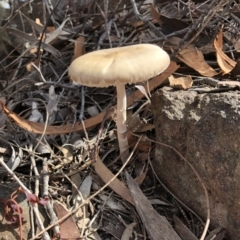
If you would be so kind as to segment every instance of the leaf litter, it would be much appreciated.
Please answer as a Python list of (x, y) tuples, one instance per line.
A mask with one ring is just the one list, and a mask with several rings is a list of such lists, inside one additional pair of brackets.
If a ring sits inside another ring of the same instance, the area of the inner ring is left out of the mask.
[[(58, 223), (54, 214), (54, 209), (59, 219), (67, 214), (72, 215), (67, 221), (59, 222), (60, 230), (54, 229), (53, 239), (60, 236), (64, 238), (105, 239), (111, 237), (115, 239), (131, 239), (131, 235), (140, 240), (146, 233), (150, 239), (156, 239), (154, 230), (159, 226), (147, 218), (150, 211), (157, 219), (162, 219), (162, 215), (170, 219), (170, 224), (162, 220), (162, 227), (167, 226), (171, 231), (162, 233), (163, 239), (176, 239), (174, 226), (180, 237), (188, 231), (184, 222), (180, 223), (176, 218), (163, 190), (152, 176), (149, 162), (153, 156), (154, 144), (146, 139), (154, 137), (154, 127), (150, 105), (149, 94), (164, 84), (170, 84), (174, 88), (189, 89), (199, 77), (215, 77), (217, 82), (216, 87), (239, 86), (238, 81), (225, 81), (221, 84), (222, 75), (232, 74), (233, 80), (238, 79), (234, 70), (237, 63), (236, 54), (239, 50), (239, 37), (234, 26), (238, 12), (233, 11), (236, 1), (196, 1), (189, 6), (187, 1), (154, 1), (119, 1), (116, 5), (109, 1), (54, 1), (50, 4), (39, 1), (33, 2), (24, 1), (17, 6), (11, 5), (12, 10), (18, 10), (12, 15), (6, 10), (1, 13), (8, 17), (8, 21), (3, 21), (0, 53), (1, 63), (0, 98), (1, 110), (0, 114), (1, 124), (1, 156), (10, 168), (10, 176), (21, 185), (20, 179), (34, 182), (35, 188), (23, 190), (34, 200), (34, 216), (40, 221), (38, 225), (43, 239), (50, 239), (50, 232), (44, 230), (55, 226), (45, 225), (39, 220), (37, 208), (39, 194), (47, 201), (50, 221)], [(133, 177), (121, 175), (114, 177), (123, 164), (119, 160), (118, 148), (116, 135), (110, 133), (115, 131), (115, 121), (116, 102), (114, 88), (101, 89), (77, 87), (71, 86), (71, 81), (67, 75), (67, 68), (74, 59), (85, 53), (101, 49), (147, 42), (157, 44), (165, 49), (172, 57), (172, 62), (165, 72), (136, 88), (129, 86), (130, 94), (127, 99), (129, 131), (128, 138), (134, 153), (126, 169)], [(158, 210), (145, 196), (151, 197), (167, 205)], [(103, 185), (108, 185), (98, 196), (92, 197)], [(224, 21), (225, 13), (230, 11), (231, 21)], [(197, 219), (191, 219), (193, 225), (200, 224)], [(39, 179), (46, 190), (39, 189)], [(40, 234), (35, 232), (30, 239), (34, 239)], [(142, 139), (138, 139), (134, 133), (142, 134)], [(197, 238), (202, 235), (198, 232), (194, 232)], [(179, 73), (181, 78), (173, 77)]]

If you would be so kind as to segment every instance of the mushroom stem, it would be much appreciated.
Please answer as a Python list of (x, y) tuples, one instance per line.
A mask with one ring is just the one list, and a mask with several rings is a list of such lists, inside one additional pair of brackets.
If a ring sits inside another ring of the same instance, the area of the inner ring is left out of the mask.
[(126, 116), (127, 101), (126, 96), (125, 88), (125, 84), (119, 84), (116, 86), (117, 90), (117, 121), (116, 119), (117, 127), (117, 133), (119, 145), (119, 148), (122, 161), (125, 162), (127, 159), (129, 155), (129, 147), (127, 135)]

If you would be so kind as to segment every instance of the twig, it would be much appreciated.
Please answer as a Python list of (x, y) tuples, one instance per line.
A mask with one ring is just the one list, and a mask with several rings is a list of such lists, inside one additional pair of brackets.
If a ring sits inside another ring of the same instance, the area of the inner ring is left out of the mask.
[(104, 15), (106, 16), (104, 16), (106, 32), (107, 36), (110, 46), (111, 49), (112, 47), (112, 43), (110, 37), (110, 31), (111, 27), (112, 26), (108, 27), (108, 10), (109, 0), (104, 0)]
[[(84, 198), (82, 194), (79, 190), (78, 188), (72, 180), (71, 182), (71, 180), (67, 175), (62, 172), (62, 173), (64, 176), (71, 184), (75, 189), (77, 193), (74, 198), (73, 201), (73, 205), (74, 203), (73, 209), (78, 208), (78, 204), (81, 204), (84, 200)], [(80, 236), (82, 239), (84, 232), (85, 228), (84, 230), (86, 215), (86, 210), (87, 212), (86, 206), (83, 206), (82, 209), (83, 214), (82, 219), (83, 219), (81, 227), (81, 232)], [(77, 218), (78, 218), (77, 213), (76, 211), (75, 216)]]
[(85, 87), (83, 86), (81, 86), (81, 108), (79, 118), (82, 123), (84, 116), (85, 101)]
[(21, 181), (15, 174), (5, 163), (2, 156), (1, 158), (0, 156), (0, 162), (1, 164), (14, 179), (21, 187), (23, 190), (31, 194), (32, 193)]
[[(187, 33), (183, 38), (175, 49), (171, 57), (174, 58), (178, 52), (182, 47), (184, 44), (184, 48), (185, 47), (192, 43), (200, 34), (206, 26), (210, 21), (214, 15), (225, 1), (226, 0), (222, 0), (218, 2), (216, 6), (214, 6), (216, 3), (216, 1), (212, 1), (209, 5), (206, 11), (204, 11), (198, 20), (194, 22), (192, 26), (188, 31)], [(196, 34), (186, 43), (185, 43), (189, 38), (194, 30), (197, 30)]]
[(29, 240), (33, 240), (37, 238), (45, 232), (50, 229), (57, 224), (58, 224), (65, 220), (80, 209), (82, 206), (86, 204), (92, 199), (105, 189), (108, 185), (114, 181), (120, 173), (122, 173), (123, 170), (129, 162), (138, 145), (141, 140), (142, 137), (140, 137), (137, 142), (135, 146), (130, 155), (126, 161), (119, 170), (114, 177), (111, 178), (108, 183), (107, 183), (96, 192), (88, 198), (81, 203), (77, 208), (70, 212), (60, 219), (55, 223), (50, 225), (46, 228), (40, 232), (34, 237)]
[(162, 37), (163, 37), (164, 40), (166, 40), (166, 39), (163, 33), (148, 20), (144, 19), (140, 13), (139, 13), (135, 0), (130, 0), (131, 3), (133, 8), (134, 13), (137, 19), (141, 20), (144, 24), (148, 25), (148, 27), (150, 27), (157, 36)]
[(46, 81), (39, 67), (37, 67), (32, 61), (31, 64), (39, 74), (43, 82), (46, 83)]
[(49, 182), (49, 173), (47, 163), (47, 158), (43, 158), (42, 163), (43, 161), (43, 168), (41, 174), (42, 175), (43, 187), (42, 194), (43, 198), (47, 197), (49, 196), (48, 192)]
[[(58, 219), (54, 210), (53, 211), (53, 207), (51, 201), (48, 201), (46, 205), (45, 204), (46, 208), (46, 209), (48, 213), (49, 217), (51, 221), (50, 220), (50, 224), (57, 222)], [(54, 235), (60, 236), (60, 229), (58, 225), (55, 225), (53, 228)]]
[[(36, 164), (34, 156), (31, 154), (30, 158), (31, 160), (31, 168), (33, 168), (35, 176), (35, 190), (34, 192), (37, 197), (39, 196), (39, 187), (40, 175), (36, 166)], [(44, 224), (43, 226), (42, 220), (39, 214), (38, 203), (33, 203), (30, 205), (33, 209), (36, 220), (37, 225), (40, 230), (44, 229)], [(50, 237), (48, 233), (46, 232), (43, 236), (43, 240), (50, 240)], [(29, 148), (30, 153), (31, 153), (33, 148), (31, 144)]]
[[(98, 42), (98, 46), (97, 49), (100, 49), (100, 47), (103, 42), (103, 40), (107, 37), (105, 36), (109, 36), (111, 27), (113, 22), (113, 19), (112, 19), (107, 23), (105, 32), (101, 35)], [(110, 49), (112, 46), (112, 44), (110, 40), (109, 41)]]

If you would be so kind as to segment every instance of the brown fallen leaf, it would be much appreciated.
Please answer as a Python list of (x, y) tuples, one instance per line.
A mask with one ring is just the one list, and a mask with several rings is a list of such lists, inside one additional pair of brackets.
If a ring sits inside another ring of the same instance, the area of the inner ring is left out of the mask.
[[(26, 120), (13, 112), (9, 109), (0, 101), (0, 105), (1, 105), (4, 111), (8, 116), (10, 118), (17, 124), (24, 129), (28, 131), (40, 134), (48, 134), (52, 135), (57, 134), (62, 134), (79, 131), (83, 130), (83, 126), (80, 122), (75, 124), (76, 125), (71, 124), (59, 126), (46, 126), (43, 124)], [(169, 76), (177, 70), (179, 66), (175, 62), (171, 62), (168, 68), (160, 75), (153, 78), (147, 83), (143, 85), (147, 91), (153, 91), (157, 87), (161, 85)], [(84, 121), (85, 129), (89, 128), (101, 123), (106, 116), (106, 110), (97, 115)], [(137, 90), (127, 98), (127, 107), (131, 106), (135, 101), (138, 101), (144, 97), (144, 95), (141, 91)], [(114, 105), (109, 112), (107, 118), (110, 118), (112, 114), (116, 108)]]
[[(77, 226), (72, 216), (69, 216), (68, 218), (59, 224), (60, 226), (60, 234), (61, 234), (60, 238), (63, 239), (80, 239), (80, 237), (81, 237)], [(69, 212), (63, 204), (58, 201), (54, 201), (54, 210), (55, 210), (58, 217), (58, 219), (60, 219), (69, 213)]]
[(123, 233), (122, 238), (121, 236), (121, 240), (127, 240), (131, 239), (131, 238), (133, 234), (133, 229), (136, 225), (138, 223), (132, 222), (134, 223), (131, 223), (128, 225), (127, 226)]
[(193, 83), (191, 76), (188, 75), (188, 76), (176, 78), (172, 75), (169, 78), (169, 82), (171, 87), (175, 89), (179, 89), (184, 90), (191, 88)]
[[(134, 202), (131, 194), (129, 190), (124, 183), (119, 180), (120, 179), (115, 178), (109, 185), (109, 186), (112, 190), (118, 194), (124, 199), (130, 203), (134, 205)], [(96, 158), (96, 160), (93, 164), (93, 166), (96, 172), (100, 177), (103, 181), (105, 183), (109, 182), (114, 176), (114, 175), (105, 165), (102, 161), (98, 155)]]
[(195, 70), (201, 74), (201, 75), (211, 77), (218, 74), (217, 73), (210, 65), (209, 67), (208, 63), (205, 60), (203, 55), (201, 51), (200, 51), (195, 47), (191, 45), (188, 45), (188, 46), (178, 52), (178, 59), (185, 63), (187, 65)]
[(198, 239), (184, 224), (176, 215), (173, 215), (173, 219), (176, 231), (182, 239), (193, 240), (198, 240)]
[(223, 72), (223, 74), (227, 74), (231, 72), (237, 63), (230, 58), (222, 51), (223, 41), (223, 34), (222, 30), (221, 30), (218, 35), (216, 39), (215, 37), (214, 44), (214, 45), (216, 52), (217, 60), (218, 64)]
[(164, 216), (162, 216), (154, 209), (149, 201), (138, 186), (137, 184), (127, 172), (126, 171), (126, 176), (129, 188), (133, 197), (135, 204), (136, 209), (149, 236), (152, 240), (181, 240), (181, 239)]

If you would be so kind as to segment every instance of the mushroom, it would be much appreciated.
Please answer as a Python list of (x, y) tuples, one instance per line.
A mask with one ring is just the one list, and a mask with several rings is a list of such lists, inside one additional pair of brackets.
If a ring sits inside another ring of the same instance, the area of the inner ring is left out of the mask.
[(127, 134), (126, 117), (126, 108), (127, 102), (125, 90), (125, 85), (147, 80), (163, 72), (170, 64), (170, 59), (168, 54), (164, 50), (157, 46), (152, 44), (138, 44), (136, 45), (100, 50), (89, 53), (79, 57), (72, 62), (68, 70), (69, 76), (75, 83), (90, 87), (101, 87), (116, 86), (117, 92), (117, 118), (116, 122), (117, 126), (117, 132), (120, 152), (122, 161), (125, 162), (125, 161), (129, 155)]

